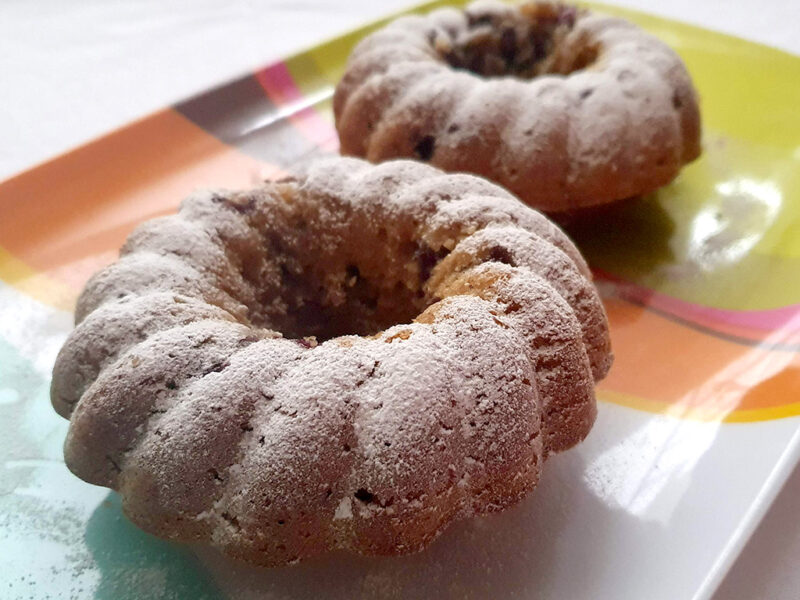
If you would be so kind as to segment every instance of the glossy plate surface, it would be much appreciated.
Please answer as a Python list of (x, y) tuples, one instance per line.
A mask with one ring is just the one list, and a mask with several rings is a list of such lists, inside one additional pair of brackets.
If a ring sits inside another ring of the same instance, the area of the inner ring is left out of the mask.
[(116, 495), (79, 481), (64, 468), (61, 450), (67, 424), (50, 409), (47, 389), (54, 356), (71, 327), (71, 306), (90, 273), (113, 260), (126, 235), (142, 220), (175, 210), (180, 199), (198, 187), (242, 187), (287, 171), (297, 161), (338, 148), (329, 101), (350, 48), (368, 29), (359, 30), (158, 113), (0, 184), (0, 581), (10, 597), (181, 598), (367, 598), (708, 598), (800, 456), (800, 110), (800, 66), (800, 58), (738, 39), (646, 15), (604, 7), (606, 11), (626, 16), (671, 44), (685, 60), (703, 99), (704, 154), (671, 185), (644, 199), (622, 203), (570, 224), (568, 230), (591, 262), (610, 314), (616, 364), (599, 391), (601, 416), (584, 444), (549, 461), (538, 490), (519, 506), (500, 515), (456, 524), (424, 554), (396, 559), (370, 559), (333, 555), (290, 569), (262, 570), (234, 564), (207, 550), (191, 551), (142, 534), (122, 516)]

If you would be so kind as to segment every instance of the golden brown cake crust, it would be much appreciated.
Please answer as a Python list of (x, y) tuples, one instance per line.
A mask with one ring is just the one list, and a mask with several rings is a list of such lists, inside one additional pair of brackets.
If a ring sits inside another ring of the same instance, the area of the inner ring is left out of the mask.
[(529, 3), (516, 6), (490, 1), (471, 3), (465, 10), (443, 8), (422, 16), (404, 16), (366, 37), (354, 49), (334, 96), (334, 111), (343, 154), (364, 157), (373, 162), (400, 157), (415, 157), (447, 171), (477, 173), (502, 185), (530, 205), (549, 212), (567, 211), (648, 193), (671, 181), (683, 166), (700, 154), (700, 121), (697, 96), (685, 66), (675, 52), (658, 39), (625, 20), (551, 3)]
[(57, 358), (51, 392), (56, 411), (72, 420), (64, 449), (68, 467), (82, 479), (120, 491), (127, 516), (144, 529), (165, 538), (214, 544), (231, 555), (259, 564), (284, 565), (337, 547), (367, 554), (397, 554), (421, 550), (454, 519), (499, 510), (518, 501), (535, 486), (547, 453), (566, 449), (586, 437), (595, 417), (594, 381), (604, 376), (611, 362), (606, 316), (581, 257), (559, 228), (496, 186), (470, 175), (451, 175), (417, 162), (395, 161), (375, 166), (357, 159), (335, 158), (312, 164), (303, 175), (245, 192), (202, 192), (184, 201), (178, 214), (146, 222), (129, 236), (118, 261), (92, 277), (78, 300), (75, 328)]

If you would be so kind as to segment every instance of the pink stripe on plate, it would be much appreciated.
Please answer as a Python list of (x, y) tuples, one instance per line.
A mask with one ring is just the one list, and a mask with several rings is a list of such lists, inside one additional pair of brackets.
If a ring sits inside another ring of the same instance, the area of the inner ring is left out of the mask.
[(256, 77), (272, 101), (278, 106), (282, 116), (289, 119), (307, 138), (325, 150), (334, 151), (338, 149), (338, 137), (332, 124), (318, 113), (314, 105), (328, 97), (329, 92), (321, 88), (319, 97), (304, 94), (296, 84), (285, 62), (279, 62), (256, 73)]
[(615, 292), (619, 297), (649, 306), (690, 321), (708, 325), (715, 324), (723, 324), (735, 327), (766, 332), (781, 330), (791, 334), (800, 333), (800, 303), (774, 309), (756, 310), (739, 310), (723, 309), (692, 303), (657, 292), (630, 282), (625, 281), (614, 275), (600, 270), (595, 270), (595, 274), (598, 279), (613, 284)]

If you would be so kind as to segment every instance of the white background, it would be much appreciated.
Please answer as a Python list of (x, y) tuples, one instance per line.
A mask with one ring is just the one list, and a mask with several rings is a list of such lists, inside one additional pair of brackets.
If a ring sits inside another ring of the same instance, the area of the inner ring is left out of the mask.
[[(409, 6), (408, 0), (257, 0), (160, 2), (155, 0), (127, 1), (0, 0), (0, 178), (8, 177), (148, 113), (385, 14)], [(800, 518), (800, 469), (796, 470), (715, 596), (715, 600), (800, 599)], [(650, 0), (615, 0), (616, 3), (734, 34), (800, 54), (800, 3), (796, 0), (705, 2), (698, 0), (673, 0), (669, 3)]]

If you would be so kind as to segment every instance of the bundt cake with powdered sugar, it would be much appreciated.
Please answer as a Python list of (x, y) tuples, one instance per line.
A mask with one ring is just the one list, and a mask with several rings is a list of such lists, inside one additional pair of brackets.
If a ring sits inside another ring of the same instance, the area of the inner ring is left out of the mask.
[(648, 193), (674, 179), (682, 167), (700, 154), (700, 120), (696, 93), (684, 64), (669, 46), (627, 21), (561, 4), (535, 1), (519, 5), (480, 1), (461, 9), (443, 8), (424, 15), (404, 16), (366, 37), (354, 49), (335, 92), (334, 111), (343, 154), (364, 157), (373, 162), (399, 157), (415, 157), (447, 171), (478, 173), (500, 184), (530, 205), (549, 212), (567, 211)]
[(66, 464), (81, 479), (120, 491), (125, 513), (141, 528), (165, 538), (213, 544), (229, 554), (257, 564), (281, 565), (337, 548), (368, 554), (399, 554), (421, 550), (453, 519), (499, 510), (518, 501), (536, 485), (546, 455), (570, 447), (586, 436), (595, 418), (594, 383), (605, 375), (611, 362), (606, 316), (581, 255), (556, 226), (497, 186), (470, 175), (447, 174), (421, 163), (399, 160), (375, 166), (357, 159), (331, 158), (310, 165), (304, 173), (245, 192), (199, 192), (183, 202), (178, 214), (148, 221), (131, 233), (118, 261), (93, 276), (77, 302), (76, 325), (57, 358), (51, 391), (54, 408), (71, 421), (65, 447)]

